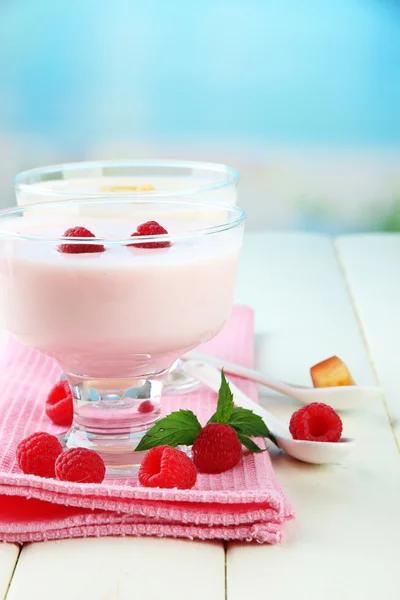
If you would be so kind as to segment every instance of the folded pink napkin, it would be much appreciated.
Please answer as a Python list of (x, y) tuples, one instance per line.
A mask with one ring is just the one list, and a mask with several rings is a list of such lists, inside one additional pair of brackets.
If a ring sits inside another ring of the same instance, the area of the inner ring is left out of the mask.
[[(294, 516), (294, 511), (276, 479), (268, 453), (246, 455), (236, 468), (219, 475), (199, 475), (195, 488), (189, 490), (151, 489), (138, 486), (136, 479), (108, 480), (100, 484), (79, 484), (41, 478), (21, 473), (15, 461), (15, 450), (19, 440), (36, 431), (59, 433), (60, 429), (51, 424), (44, 412), (44, 398), (51, 387), (59, 378), (60, 370), (53, 360), (23, 346), (13, 339), (9, 339), (0, 364), (0, 415), (0, 540), (20, 542), (90, 536), (121, 535), (171, 536), (194, 539), (255, 540), (259, 542), (276, 543), (280, 541), (283, 523)], [(216, 338), (202, 347), (201, 351), (252, 367), (254, 359), (253, 312), (248, 307), (236, 306), (233, 311), (230, 321)], [(164, 414), (182, 407), (194, 411), (204, 424), (215, 410), (217, 395), (203, 386), (199, 391), (183, 396), (163, 397)], [(237, 384), (253, 399), (257, 398), (256, 387), (249, 382), (237, 380)]]

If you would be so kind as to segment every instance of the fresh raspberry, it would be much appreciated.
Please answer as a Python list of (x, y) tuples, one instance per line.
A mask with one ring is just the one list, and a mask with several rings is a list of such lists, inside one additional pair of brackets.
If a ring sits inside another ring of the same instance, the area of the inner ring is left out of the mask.
[(103, 459), (94, 451), (84, 448), (74, 448), (68, 450), (59, 456), (56, 461), (55, 470), (56, 477), (61, 480), (82, 483), (101, 483), (105, 476), (106, 469)]
[(240, 460), (242, 453), (242, 449), (241, 444), (235, 431), (230, 425), (217, 423), (209, 423), (200, 432), (193, 444), (192, 450), (193, 460), (198, 470), (203, 473), (220, 473), (228, 470), (234, 467)]
[[(136, 232), (132, 233), (131, 237), (157, 235), (163, 235), (168, 234), (168, 231), (155, 221), (148, 221), (138, 226)], [(136, 244), (129, 244), (129, 246), (140, 248), (164, 248), (169, 247), (172, 245), (168, 240), (163, 242), (147, 242)]]
[(299, 409), (292, 415), (289, 428), (293, 439), (323, 442), (339, 442), (342, 432), (342, 422), (340, 417), (331, 407), (321, 403), (311, 403)]
[(54, 436), (44, 432), (37, 432), (22, 440), (18, 445), (16, 451), (16, 456), (17, 462), (21, 470), (26, 474), (31, 474), (47, 478), (51, 478), (55, 476), (55, 465), (57, 457), (62, 453), (63, 449), (58, 439)]
[(152, 448), (148, 451), (141, 464), (138, 475), (139, 483), (145, 487), (156, 487), (186, 489), (192, 488), (195, 484), (197, 475), (195, 466), (191, 459), (182, 451), (165, 445)]
[[(63, 253), (70, 253), (74, 254), (87, 253), (93, 253), (106, 251), (104, 245), (100, 244), (69, 244), (61, 244), (58, 248), (59, 251)], [(74, 227), (67, 230), (63, 235), (63, 237), (95, 238), (95, 235), (87, 229), (83, 227)]]
[[(302, 418), (302, 414), (299, 409), (292, 414), (289, 427), (289, 428), (292, 433), (292, 429), (295, 430), (297, 429), (297, 426), (299, 422), (300, 422)], [(293, 433), (292, 436), (293, 438)]]
[(58, 382), (52, 389), (48, 395), (46, 400), (46, 404), (45, 408), (47, 416), (56, 424), (61, 426), (70, 427), (73, 419), (73, 403), (71, 390), (67, 381), (63, 380)]
[(142, 402), (141, 402), (138, 408), (138, 412), (143, 413), (149, 413), (153, 411), (154, 409), (154, 405), (150, 400), (146, 400)]

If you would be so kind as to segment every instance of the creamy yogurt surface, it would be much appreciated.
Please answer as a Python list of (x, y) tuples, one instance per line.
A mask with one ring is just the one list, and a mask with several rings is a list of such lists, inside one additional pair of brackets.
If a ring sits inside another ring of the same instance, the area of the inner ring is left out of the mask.
[[(173, 240), (169, 248), (143, 249), (111, 242), (129, 237), (145, 219), (145, 206), (142, 213), (118, 218), (88, 214), (71, 214), (62, 218), (44, 214), (15, 219), (0, 224), (0, 305), (0, 314), (6, 328), (23, 342), (53, 356), (70, 372), (100, 377), (122, 377), (169, 368), (174, 360), (185, 351), (213, 337), (225, 323), (230, 313), (242, 236), (241, 226), (218, 233)], [(60, 238), (68, 227), (85, 226), (104, 242), (105, 251), (97, 253), (70, 254), (59, 252), (57, 242), (49, 242), (39, 238)], [(186, 212), (183, 218), (171, 218), (162, 214), (158, 220), (172, 235), (210, 228), (222, 221), (204, 219), (191, 221)], [(3, 237), (6, 230), (36, 237), (36, 241)], [(154, 219), (153, 213), (147, 216)]]

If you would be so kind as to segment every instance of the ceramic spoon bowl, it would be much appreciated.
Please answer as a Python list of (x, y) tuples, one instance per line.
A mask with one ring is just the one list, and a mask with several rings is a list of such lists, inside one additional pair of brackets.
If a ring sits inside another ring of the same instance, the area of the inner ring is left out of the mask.
[(250, 380), (304, 403), (318, 402), (327, 404), (336, 410), (350, 410), (363, 407), (377, 400), (382, 392), (381, 388), (374, 386), (343, 386), (320, 388), (298, 386), (274, 380), (255, 370), (249, 369), (224, 360), (205, 355), (193, 351), (186, 354), (183, 358), (192, 360), (193, 359), (213, 365), (219, 369), (223, 368), (225, 372)]
[[(338, 442), (334, 443), (324, 442), (315, 442), (299, 440), (294, 440), (290, 434), (288, 426), (248, 397), (229, 380), (227, 380), (234, 398), (235, 404), (251, 410), (262, 418), (275, 438), (279, 447), (292, 457), (304, 462), (315, 464), (322, 464), (338, 462), (355, 449), (357, 443), (351, 438), (343, 438)], [(189, 360), (184, 363), (188, 373), (218, 393), (221, 381), (221, 374), (219, 370), (209, 364), (196, 360)]]

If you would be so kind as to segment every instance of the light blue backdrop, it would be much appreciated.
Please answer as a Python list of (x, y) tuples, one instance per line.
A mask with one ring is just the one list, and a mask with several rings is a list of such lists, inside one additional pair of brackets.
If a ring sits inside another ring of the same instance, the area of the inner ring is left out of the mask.
[(308, 144), (394, 144), (400, 142), (400, 9), (397, 0), (203, 0), (153, 0), (142, 2), (127, 0), (57, 0), (4, 0), (0, 5), (0, 130), (39, 134), (42, 138), (57, 139), (67, 146), (114, 137), (129, 136), (141, 139), (175, 139), (216, 136), (222, 139), (243, 137), (256, 141)]

